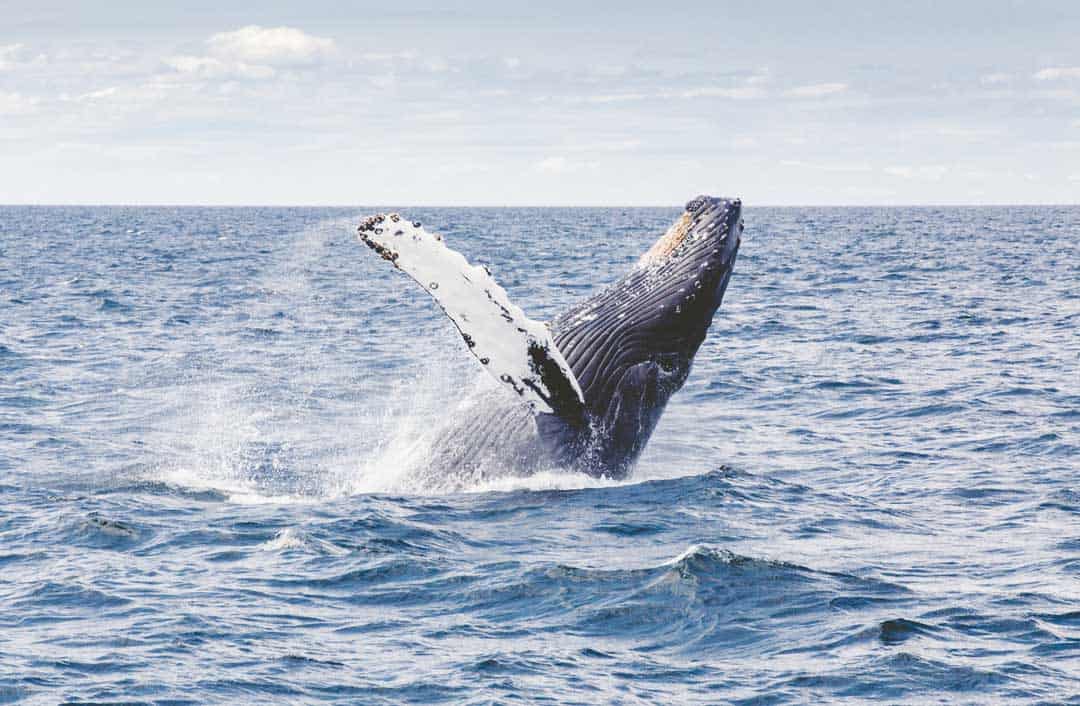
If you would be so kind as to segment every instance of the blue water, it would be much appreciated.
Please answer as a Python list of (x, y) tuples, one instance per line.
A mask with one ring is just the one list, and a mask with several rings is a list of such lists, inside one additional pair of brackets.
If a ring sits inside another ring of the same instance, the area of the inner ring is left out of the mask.
[[(926, 703), (1080, 703), (1080, 208), (747, 209), (744, 241), (729, 292), (685, 388), (674, 398), (632, 478), (613, 483), (555, 471), (460, 489), (420, 484), (406, 471), (424, 462), (424, 436), (487, 380), (427, 295), (356, 241), (352, 228), (371, 209), (27, 208), (0, 208), (0, 702), (251, 703), (833, 703), (855, 699)], [(402, 209), (491, 270), (532, 317), (544, 319), (619, 276), (675, 216), (677, 209)]]

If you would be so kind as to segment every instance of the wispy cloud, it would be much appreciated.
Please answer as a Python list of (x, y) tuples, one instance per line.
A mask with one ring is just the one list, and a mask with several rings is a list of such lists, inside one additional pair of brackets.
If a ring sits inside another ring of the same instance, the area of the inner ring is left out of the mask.
[(544, 159), (534, 164), (534, 169), (542, 173), (553, 174), (564, 174), (596, 167), (597, 163), (593, 161), (577, 160), (571, 160), (564, 156), (553, 156)]
[(800, 160), (781, 160), (781, 166), (794, 167), (825, 172), (848, 173), (863, 173), (872, 171), (872, 166), (865, 164), (837, 163), (827, 163), (807, 162)]
[(639, 149), (643, 144), (642, 140), (634, 138), (614, 139), (562, 144), (557, 147), (557, 151), (561, 153), (592, 153), (601, 152), (612, 153), (627, 152)]
[[(277, 75), (278, 70), (311, 68), (321, 63), (336, 50), (333, 39), (310, 35), (299, 29), (288, 27), (265, 28), (253, 24), (236, 30), (217, 33), (206, 39), (207, 53), (202, 55), (178, 55), (165, 58), (163, 63), (176, 72), (206, 79), (246, 79), (251, 80), (268, 79)], [(372, 60), (391, 59), (399, 54), (371, 55)]]
[(11, 44), (9, 45), (0, 45), (0, 71), (9, 69), (15, 65), (17, 56), (23, 51), (24, 44)]
[(17, 92), (8, 92), (0, 91), (0, 115), (17, 115), (30, 113), (36, 110), (40, 101), (37, 97), (27, 96)]
[(208, 79), (219, 78), (262, 79), (270, 78), (276, 75), (276, 70), (270, 66), (240, 62), (232, 62), (224, 61), (214, 57), (182, 55), (167, 58), (163, 61), (167, 66), (182, 74), (188, 74)]
[(694, 88), (683, 91), (678, 95), (683, 98), (718, 97), (739, 100), (762, 98), (765, 94), (765, 90), (755, 85), (732, 87), (720, 87), (710, 86)]
[(70, 99), (76, 102), (93, 102), (109, 98), (115, 96), (121, 91), (116, 85), (102, 89), (86, 92)]
[(796, 87), (785, 92), (786, 95), (794, 97), (811, 98), (822, 97), (842, 93), (847, 91), (849, 87), (846, 83), (836, 82), (827, 82)]
[(207, 41), (210, 53), (220, 58), (251, 64), (274, 66), (309, 66), (319, 63), (334, 50), (335, 46), (333, 39), (310, 35), (299, 29), (291, 27), (281, 27), (267, 28), (256, 25), (249, 25), (236, 30), (214, 34)]
[(944, 125), (940, 125), (933, 128), (932, 133), (946, 137), (974, 141), (1000, 137), (1005, 133), (1004, 129), (998, 127), (984, 126)]
[(1049, 88), (1032, 91), (1032, 95), (1040, 98), (1058, 101), (1071, 102), (1076, 102), (1080, 101), (1080, 91), (1070, 88), (1061, 87), (1057, 88)]
[(948, 172), (949, 168), (943, 165), (923, 165), (919, 166), (893, 166), (885, 167), (883, 171), (888, 175), (906, 179), (937, 182), (935, 181), (941, 181)]
[(1076, 79), (1080, 78), (1080, 67), (1049, 67), (1040, 70), (1033, 75), (1036, 80), (1043, 81), (1050, 81), (1068, 79)]
[(996, 72), (981, 76), (979, 79), (980, 84), (987, 86), (999, 86), (1009, 84), (1012, 80), (1012, 74), (1001, 72)]
[(599, 94), (587, 96), (582, 99), (582, 102), (600, 104), (639, 101), (647, 99), (651, 96), (647, 94), (638, 92), (632, 92), (628, 93), (621, 93)]
[[(1025, 29), (1003, 26), (1000, 37), (955, 33), (948, 43), (909, 44), (902, 24), (890, 25), (877, 16), (857, 34), (811, 32), (817, 10), (794, 6), (781, 17), (761, 6), (749, 7), (739, 52), (725, 51), (713, 35), (669, 30), (640, 15), (600, 26), (574, 21), (558, 32), (527, 24), (513, 37), (483, 9), (470, 9), (467, 17), (378, 15), (338, 2), (334, 26), (316, 9), (268, 10), (245, 20), (224, 12), (216, 25), (153, 2), (146, 7), (150, 35), (129, 32), (130, 18), (120, 9), (96, 12), (93, 32), (87, 32), (78, 12), (56, 14), (57, 31), (8, 33), (0, 42), (0, 137), (4, 142), (0, 194), (31, 194), (22, 182), (53, 185), (55, 173), (70, 181), (54, 198), (85, 196), (85, 184), (108, 183), (117, 198), (145, 198), (186, 168), (219, 174), (231, 185), (220, 193), (194, 178), (183, 183), (185, 200), (322, 200), (398, 196), (440, 202), (535, 200), (645, 202), (678, 198), (684, 189), (737, 189), (751, 202), (1009, 200), (1028, 183), (1021, 174), (1006, 174), (1018, 161), (1042, 179), (1023, 198), (1076, 201), (1078, 184), (1069, 159), (1080, 151), (1080, 67), (1067, 41), (1056, 35), (1033, 45)], [(399, 157), (400, 172), (356, 175), (353, 156), (366, 159), (380, 149)], [(254, 164), (266, 159), (305, 179), (248, 179)], [(770, 28), (782, 20), (808, 29), (796, 44)], [(698, 3), (702, 27), (726, 17), (717, 4)], [(144, 158), (135, 145), (161, 157), (132, 170), (111, 168)], [(864, 51), (865, 31), (881, 31), (881, 51)], [(56, 152), (58, 144), (90, 145), (101, 153)], [(30, 9), (34, 0), (13, 0)]]

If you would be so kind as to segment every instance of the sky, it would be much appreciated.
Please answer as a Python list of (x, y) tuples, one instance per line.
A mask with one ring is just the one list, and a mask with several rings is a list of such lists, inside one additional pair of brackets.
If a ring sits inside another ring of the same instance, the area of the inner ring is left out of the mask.
[(354, 205), (677, 205), (700, 193), (739, 196), (749, 205), (1080, 203), (1080, 3), (1013, 0), (874, 2), (489, 2), (209, 1), (0, 0), (0, 203)]

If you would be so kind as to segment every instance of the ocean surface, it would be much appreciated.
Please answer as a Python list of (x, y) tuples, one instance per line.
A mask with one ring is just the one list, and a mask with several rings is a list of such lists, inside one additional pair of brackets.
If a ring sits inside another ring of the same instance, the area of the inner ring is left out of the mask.
[[(750, 204), (735, 276), (687, 383), (672, 402), (631, 478), (609, 482), (555, 469), (458, 488), (415, 481), (430, 433), (490, 384), (434, 302), (355, 239), (355, 224), (376, 209), (0, 207), (0, 702), (279, 703), (989, 703), (1080, 704), (1080, 207), (924, 208), (755, 208)], [(528, 314), (542, 320), (619, 277), (681, 209), (401, 209), (491, 271)]]

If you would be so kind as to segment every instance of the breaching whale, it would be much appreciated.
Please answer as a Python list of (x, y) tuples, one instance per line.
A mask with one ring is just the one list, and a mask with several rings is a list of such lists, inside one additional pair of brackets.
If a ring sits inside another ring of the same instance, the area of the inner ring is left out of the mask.
[(443, 428), (433, 443), (427, 470), (433, 473), (456, 472), (484, 476), (507, 472), (528, 473), (547, 467), (573, 468), (594, 476), (625, 477), (644, 448), (670, 396), (682, 386), (728, 286), (743, 230), (741, 200), (700, 196), (687, 203), (685, 210), (625, 276), (604, 290), (571, 307), (548, 324), (530, 320), (494, 280), (486, 267), (468, 264), (464, 256), (446, 246), (442, 237), (395, 213), (369, 216), (357, 229), (361, 240), (427, 290), (454, 323), (471, 353), (501, 385), (471, 407), (470, 413)]

